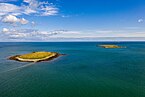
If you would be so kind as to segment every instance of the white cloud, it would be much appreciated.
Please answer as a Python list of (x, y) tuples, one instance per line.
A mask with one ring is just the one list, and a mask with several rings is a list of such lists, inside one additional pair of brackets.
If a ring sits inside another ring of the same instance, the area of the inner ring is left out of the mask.
[(138, 22), (140, 23), (144, 21), (143, 19), (139, 19)]
[(6, 33), (4, 32), (9, 32), (9, 29), (5, 28), (4, 29), (3, 27), (2, 32)]
[(95, 30), (97, 31), (67, 31), (63, 32), (60, 34), (58, 34), (54, 36), (52, 36), (53, 38), (64, 39), (94, 39), (102, 37), (102, 38), (105, 37), (103, 38), (108, 37), (141, 37), (145, 36), (145, 32), (143, 31), (137, 31), (139, 32), (134, 31), (122, 30), (111, 30), (113, 31), (109, 30), (97, 30), (99, 31)]
[(25, 0), (22, 2), (29, 3), (33, 0)]
[(27, 24), (29, 21), (23, 18), (21, 19), (19, 19), (21, 24)]
[[(20, 29), (14, 30), (16, 29), (11, 29), (3, 28), (2, 32), (3, 37), (6, 37), (4, 38), (8, 40), (10, 39), (19, 41), (23, 40), (24, 41), (48, 41), (52, 40), (55, 41), (72, 40), (96, 40), (98, 39), (115, 40), (119, 38), (120, 39), (139, 39), (139, 37), (141, 37), (145, 36), (145, 32), (129, 32), (124, 30), (124, 31), (119, 30), (119, 31), (104, 30), (100, 31), (102, 30), (88, 32), (86, 31), (78, 31), (62, 30), (46, 31), (41, 31), (34, 29)], [(143, 39), (142, 37), (141, 39)]]
[[(14, 15), (23, 15), (21, 14), (30, 15), (45, 16), (56, 15), (58, 12), (58, 8), (57, 8), (53, 5), (52, 4), (52, 3), (45, 2), (41, 2), (37, 0), (24, 0), (21, 6), (18, 6), (14, 4), (6, 3), (0, 3), (0, 16), (11, 14)], [(26, 3), (28, 4), (25, 4)]]
[(12, 15), (8, 15), (4, 17), (1, 21), (5, 23), (15, 23), (19, 22), (19, 19), (15, 16)]
[(56, 14), (58, 13), (58, 9), (51, 6), (43, 6), (43, 8), (42, 6), (40, 10), (42, 11), (41, 17), (42, 16), (57, 15)]
[(0, 20), (4, 23), (8, 23), (12, 24), (17, 23), (23, 24), (27, 24), (29, 21), (23, 18), (22, 19), (20, 18), (15, 17), (17, 16), (12, 15), (8, 15), (6, 16)]
[[(18, 16), (26, 15), (39, 16), (46, 16), (57, 15), (58, 11), (58, 7), (57, 9), (52, 3), (44, 2), (42, 2), (38, 0), (24, 0), (21, 5), (17, 5), (9, 3), (0, 3), (0, 21), (3, 23), (8, 23), (14, 25), (12, 26), (16, 26), (18, 24), (23, 24), (21, 25), (28, 24), (29, 21), (24, 18), (18, 18)], [(35, 22), (31, 22), (31, 23), (33, 27), (36, 23)], [(5, 0), (7, 1), (14, 1), (12, 0)], [(0, 0), (3, 1), (4, 1), (4, 0)]]
[[(17, 1), (15, 0), (1, 0), (0, 1), (3, 1), (3, 2), (3, 3), (0, 3), (0, 22), (3, 23), (5, 23), (13, 25), (9, 27), (9, 29), (6, 27), (2, 29), (0, 36), (3, 36), (8, 39), (15, 39), (22, 40), (20, 39), (28, 40), (39, 39), (37, 40), (49, 39), (51, 37), (59, 34), (64, 32), (66, 32), (61, 30), (49, 31), (41, 31), (33, 29), (16, 29), (11, 27), (13, 26), (19, 26), (24, 27), (16, 24), (23, 24), (21, 25), (27, 24), (30, 22), (24, 18), (19, 18), (24, 15), (39, 16), (44, 16), (57, 15), (58, 13), (58, 8), (53, 5), (52, 3), (46, 2), (42, 2), (38, 0), (22, 0), (24, 1), (20, 4), (22, 5), (16, 5), (9, 2), (10, 1)], [(33, 26), (34, 26), (37, 24), (33, 21), (29, 23)], [(7, 2), (5, 4), (4, 2), (5, 1)], [(4, 37), (0, 37), (1, 39)], [(6, 26), (5, 24), (3, 25)]]
[(35, 26), (36, 24), (33, 20), (31, 23), (32, 26)]
[(22, 9), (20, 7), (13, 4), (5, 3), (0, 3), (0, 16), (6, 15), (12, 13), (17, 13), (21, 14), (20, 10)]
[(29, 15), (32, 14), (36, 14), (38, 12), (34, 9), (32, 9), (28, 6), (23, 6), (23, 14)]
[(24, 9), (24, 14), (32, 14), (40, 16), (45, 16), (56, 15), (58, 12), (58, 8), (57, 8), (53, 5), (51, 4), (53, 3), (44, 2), (40, 2), (37, 0), (25, 0), (22, 2), (28, 3), (28, 5), (23, 5)]
[(33, 29), (17, 29), (19, 30), (11, 29), (3, 28), (2, 33), (4, 37), (8, 39), (12, 39), (25, 40), (25, 41), (28, 40), (39, 40), (48, 39), (52, 36), (54, 36), (58, 34), (60, 34), (65, 31), (61, 30), (49, 31), (41, 31)]

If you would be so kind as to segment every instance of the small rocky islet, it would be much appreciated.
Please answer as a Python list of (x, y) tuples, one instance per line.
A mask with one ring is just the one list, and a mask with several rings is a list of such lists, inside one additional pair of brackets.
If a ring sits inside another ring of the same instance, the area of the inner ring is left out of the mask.
[(14, 60), (22, 62), (35, 62), (48, 61), (58, 57), (62, 55), (63, 55), (65, 54), (61, 54), (54, 52), (50, 52), (41, 51), (37, 52), (34, 52), (26, 54), (19, 55), (11, 56), (7, 59), (12, 60)]
[(106, 48), (127, 48), (122, 46), (111, 44), (106, 44), (104, 45), (99, 45), (99, 47)]

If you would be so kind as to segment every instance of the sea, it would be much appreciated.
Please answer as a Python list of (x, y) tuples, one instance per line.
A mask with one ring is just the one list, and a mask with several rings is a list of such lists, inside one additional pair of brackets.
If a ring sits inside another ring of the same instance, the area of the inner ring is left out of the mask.
[[(1, 42), (0, 45), (0, 97), (145, 97), (145, 42)], [(8, 60), (8, 57), (15, 55), (30, 53), (37, 51), (44, 51), (57, 52), (61, 54), (67, 54), (54, 59), (54, 60), (35, 63), (21, 62), (16, 61), (12, 60)], [(125, 47), (127, 48), (107, 49), (99, 47), (100, 44), (114, 44)]]

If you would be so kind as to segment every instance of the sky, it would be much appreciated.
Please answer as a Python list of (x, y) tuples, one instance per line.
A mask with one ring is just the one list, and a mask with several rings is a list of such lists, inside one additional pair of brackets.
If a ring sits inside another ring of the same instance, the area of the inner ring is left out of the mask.
[(145, 41), (145, 0), (0, 0), (0, 42), (11, 42), (16, 41), (21, 42), (46, 41), (99, 41), (129, 41), (127, 40), (136, 41)]

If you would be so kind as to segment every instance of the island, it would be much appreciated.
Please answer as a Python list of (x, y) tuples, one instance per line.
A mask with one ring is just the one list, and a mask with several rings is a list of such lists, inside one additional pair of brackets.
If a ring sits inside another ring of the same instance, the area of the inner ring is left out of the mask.
[(105, 48), (126, 48), (121, 46), (110, 44), (106, 44), (104, 45), (99, 45), (100, 47)]
[(64, 55), (62, 54), (61, 54), (54, 52), (48, 52), (42, 51), (38, 52), (34, 52), (26, 54), (12, 56), (7, 59), (14, 60), (22, 62), (38, 62), (51, 60), (60, 56), (60, 55)]

